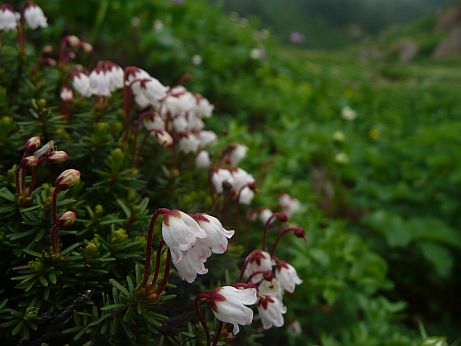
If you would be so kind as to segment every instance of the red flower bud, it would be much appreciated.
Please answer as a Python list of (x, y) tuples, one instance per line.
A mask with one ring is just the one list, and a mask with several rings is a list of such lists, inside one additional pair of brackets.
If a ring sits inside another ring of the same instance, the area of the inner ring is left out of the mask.
[(68, 158), (68, 154), (64, 151), (53, 151), (47, 158), (47, 160), (52, 162), (55, 163), (60, 163), (65, 162)]
[(39, 159), (37, 157), (33, 156), (27, 156), (21, 160), (21, 166), (24, 167), (35, 167), (39, 163)]
[(55, 182), (56, 188), (61, 189), (66, 189), (74, 185), (79, 182), (80, 178), (80, 172), (77, 170), (73, 169), (69, 169), (64, 171), (58, 176), (58, 177)]
[(28, 140), (27, 141), (24, 146), (24, 150), (27, 152), (33, 152), (37, 150), (40, 146), (41, 145), (41, 141), (39, 136), (35, 136), (33, 137), (32, 137)]

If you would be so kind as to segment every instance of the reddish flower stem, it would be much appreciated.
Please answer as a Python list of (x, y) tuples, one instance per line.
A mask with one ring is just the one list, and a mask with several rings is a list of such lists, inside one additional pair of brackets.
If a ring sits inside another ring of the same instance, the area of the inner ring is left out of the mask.
[(161, 240), (158, 245), (157, 249), (155, 267), (154, 272), (154, 276), (152, 280), (151, 285), (154, 285), (157, 280), (159, 273), (161, 256), (163, 248), (165, 244), (166, 243), (162, 240)]
[(169, 249), (168, 249), (167, 253), (167, 257), (165, 266), (163, 278), (159, 286), (155, 292), (155, 296), (159, 296), (166, 288), (168, 281), (170, 271), (171, 267), (171, 253)]
[(304, 232), (301, 228), (297, 227), (290, 227), (281, 231), (278, 235), (271, 248), (270, 253), (271, 257), (273, 256), (281, 239), (285, 236), (290, 233), (294, 233), (299, 237), (303, 237), (305, 241)]
[(132, 162), (136, 164), (137, 159), (136, 156), (136, 150), (138, 138), (140, 130), (142, 123), (147, 116), (156, 114), (152, 111), (147, 111), (145, 112), (144, 112), (138, 117), (135, 129), (133, 138), (132, 151)]
[(21, 193), (24, 193), (26, 189), (26, 176), (27, 168), (25, 166), (21, 166)]
[(151, 218), (150, 224), (149, 224), (147, 240), (146, 245), (146, 257), (145, 262), (144, 275), (142, 285), (145, 288), (147, 284), (150, 271), (150, 265), (152, 254), (152, 248), (154, 229), (157, 220), (159, 216), (164, 214), (168, 212), (169, 210), (165, 208), (158, 208), (154, 213)]
[(216, 346), (220, 339), (224, 323), (221, 321), (219, 321), (216, 331), (214, 339), (212, 346)]
[(206, 298), (199, 294), (200, 295), (197, 295), (194, 301), (194, 307), (199, 320), (205, 332), (206, 337), (207, 341), (207, 346), (211, 346), (211, 340), (209, 330), (204, 317), (200, 309), (199, 305), (201, 300), (205, 300)]
[(51, 229), (50, 233), (51, 243), (51, 250), (52, 254), (57, 254), (59, 251), (59, 226), (58, 224), (54, 224)]
[(265, 251), (266, 247), (267, 240), (267, 236), (270, 224), (271, 224), (273, 219), (276, 218), (279, 220), (283, 222), (286, 222), (288, 219), (289, 218), (285, 215), (287, 214), (279, 213), (273, 213), (266, 222), (264, 226), (262, 242), (262, 250)]
[(56, 223), (57, 213), (57, 195), (60, 191), (61, 190), (57, 187), (53, 190), (52, 195), (52, 223), (53, 225)]

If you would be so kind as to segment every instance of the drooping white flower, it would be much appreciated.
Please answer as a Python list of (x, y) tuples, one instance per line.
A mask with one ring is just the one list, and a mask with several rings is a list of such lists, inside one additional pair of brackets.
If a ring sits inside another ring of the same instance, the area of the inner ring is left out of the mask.
[(116, 64), (110, 63), (107, 67), (107, 71), (106, 73), (108, 77), (109, 89), (112, 92), (118, 89), (119, 89), (123, 88), (124, 80), (124, 72), (122, 68)]
[(74, 89), (82, 95), (82, 96), (87, 97), (91, 95), (90, 88), (90, 80), (88, 76), (83, 72), (79, 71), (75, 72), (74, 72), (72, 80), (72, 85)]
[(141, 86), (141, 82), (150, 79), (151, 77), (147, 72), (139, 68), (133, 66), (125, 67), (125, 73), (126, 77), (125, 85), (131, 87), (134, 97), (136, 103), (139, 108), (143, 109), (150, 105), (150, 102), (143, 91)]
[(47, 19), (42, 9), (34, 3), (33, 2), (29, 2), (26, 6), (25, 8), (24, 15), (27, 25), (33, 30), (34, 30), (40, 27), (42, 28), (46, 28), (48, 26)]
[(282, 300), (283, 294), (283, 289), (279, 280), (275, 277), (273, 277), (273, 278), (269, 280), (263, 279), (258, 285), (258, 290), (260, 294), (264, 295), (268, 295), (276, 297)]
[[(265, 251), (259, 249), (255, 249), (246, 257), (245, 264), (244, 277), (247, 278), (251, 277), (255, 272), (260, 271), (272, 271), (272, 262), (270, 254)], [(254, 283), (258, 282), (263, 279), (263, 274), (256, 274), (251, 278), (250, 282), (254, 282)]]
[(185, 153), (190, 153), (195, 152), (198, 150), (199, 144), (200, 142), (196, 136), (191, 133), (187, 133), (183, 135), (182, 135), (179, 141), (179, 150)]
[(185, 115), (179, 115), (181, 116), (176, 116), (173, 120), (173, 127), (176, 132), (184, 132), (188, 130), (189, 126), (189, 124), (187, 120)]
[(235, 146), (234, 144), (234, 148), (230, 154), (230, 157), (229, 157), (231, 165), (235, 165), (237, 164), (246, 156), (248, 148), (245, 146), (240, 144), (236, 144)]
[(233, 178), (232, 175), (229, 170), (225, 169), (218, 169), (213, 173), (212, 178), (212, 182), (215, 189), (217, 193), (222, 193), (223, 191), (223, 184), (226, 182), (232, 186), (233, 182)]
[(252, 288), (238, 289), (231, 286), (225, 286), (215, 290), (215, 299), (211, 298), (210, 304), (213, 312), (216, 318), (221, 321), (233, 324), (233, 334), (236, 335), (239, 331), (239, 325), (251, 325), (253, 318), (253, 311), (245, 305), (252, 305), (256, 303), (257, 297), (256, 289)]
[(199, 168), (207, 168), (211, 165), (211, 161), (209, 153), (207, 151), (201, 150), (196, 157), (195, 162), (196, 167)]
[(261, 321), (264, 329), (268, 329), (272, 327), (272, 326), (279, 327), (283, 326), (284, 322), (283, 314), (285, 314), (287, 310), (283, 303), (278, 298), (274, 296), (267, 295), (259, 299), (258, 306), (258, 311), (261, 318)]
[(240, 168), (235, 168), (231, 170), (231, 173), (233, 178), (233, 182), (232, 187), (237, 195), (243, 187), (249, 184), (251, 184), (255, 183), (255, 180), (253, 176), (244, 170)]
[(140, 89), (143, 95), (149, 102), (152, 106), (157, 106), (162, 99), (166, 96), (167, 90), (169, 88), (165, 87), (158, 79), (151, 77), (144, 81), (140, 82), (141, 89)]
[(188, 122), (188, 128), (192, 131), (201, 131), (204, 127), (205, 126), (203, 120), (200, 118), (194, 115), (194, 113), (190, 112), (186, 112), (187, 116), (186, 118)]
[(301, 207), (300, 201), (292, 197), (285, 193), (279, 197), (279, 203), (283, 212), (289, 217), (296, 213)]
[(259, 216), (260, 220), (263, 225), (265, 225), (273, 214), (273, 212), (269, 209), (265, 208), (260, 212)]
[(106, 78), (106, 76), (102, 68), (100, 67), (96, 67), (90, 74), (89, 80), (90, 92), (92, 95), (108, 97), (111, 93), (110, 91), (108, 78)]
[(16, 30), (18, 22), (16, 14), (15, 14), (10, 5), (3, 5), (0, 9), (0, 31), (9, 31)]
[(207, 118), (211, 117), (214, 109), (214, 107), (206, 98), (200, 97), (197, 101), (196, 111), (196, 115), (202, 118)]
[(172, 210), (165, 214), (162, 223), (162, 235), (163, 239), (171, 251), (173, 263), (177, 263), (182, 259), (184, 251), (189, 250), (196, 242), (197, 238), (204, 238), (208, 235), (191, 216), (178, 210)]
[(249, 187), (244, 187), (240, 192), (240, 194), (238, 202), (241, 204), (249, 205), (254, 197), (254, 190)]
[(197, 136), (200, 141), (200, 145), (201, 147), (205, 147), (209, 145), (215, 144), (217, 141), (217, 136), (215, 132), (206, 130), (202, 130), (204, 131), (200, 131)]
[(156, 129), (159, 130), (165, 130), (165, 122), (160, 115), (156, 115), (150, 118), (145, 118), (144, 121), (144, 126), (147, 128), (145, 129), (152, 130)]
[(206, 232), (207, 236), (203, 241), (210, 247), (213, 253), (220, 254), (224, 253), (227, 249), (228, 243), (227, 239), (232, 237), (236, 231), (232, 230), (226, 230), (218, 219), (210, 215), (200, 213), (191, 215), (198, 223), (202, 229)]
[(182, 279), (190, 283), (194, 282), (198, 274), (205, 274), (209, 271), (205, 266), (205, 262), (211, 255), (211, 250), (209, 246), (205, 243), (205, 239), (198, 238), (193, 246), (187, 250), (183, 252), (182, 257), (178, 262), (173, 262), (174, 265)]
[(295, 268), (289, 264), (279, 259), (274, 257), (276, 265), (275, 276), (280, 282), (282, 288), (286, 291), (293, 293), (295, 289), (295, 286), (300, 284), (303, 282), (298, 276)]

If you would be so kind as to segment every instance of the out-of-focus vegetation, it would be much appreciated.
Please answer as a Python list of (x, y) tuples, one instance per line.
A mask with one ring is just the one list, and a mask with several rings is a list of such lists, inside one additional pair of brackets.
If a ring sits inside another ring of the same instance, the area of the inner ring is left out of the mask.
[[(246, 168), (256, 172), (260, 193), (257, 198), (261, 204), (268, 204), (281, 192), (288, 189), (303, 203), (304, 212), (297, 215), (296, 221), (308, 231), (308, 244), (289, 246), (285, 251), (295, 258), (294, 264), (304, 281), (293, 300), (288, 302), (287, 327), (272, 330), (259, 340), (265, 344), (352, 345), (445, 345), (444, 339), (429, 339), (427, 335), (446, 336), (450, 342), (455, 342), (461, 328), (459, 313), (461, 285), (461, 227), (459, 202), (461, 187), (461, 75), (458, 62), (442, 63), (421, 62), (408, 65), (376, 62), (357, 63), (354, 53), (325, 54), (282, 48), (268, 36), (268, 32), (237, 16), (229, 16), (199, 0), (172, 2), (157, 0), (118, 1), (82, 0), (38, 1), (57, 27), (46, 31), (50, 38), (56, 39), (64, 33), (81, 33), (95, 45), (94, 61), (108, 57), (123, 65), (140, 65), (166, 84), (174, 84), (186, 71), (194, 77), (186, 86), (207, 96), (217, 107), (217, 116), (208, 123), (220, 134), (226, 134), (229, 142), (239, 140), (250, 147)], [(48, 39), (33, 36), (38, 45)]]
[(337, 49), (349, 46), (355, 42), (371, 35), (375, 35), (392, 25), (401, 25), (425, 16), (433, 15), (447, 4), (455, 3), (456, 0), (319, 0), (292, 0), (288, 1), (272, 0), (256, 0), (252, 1), (240, 0), (212, 0), (212, 3), (220, 4), (228, 12), (236, 11), (243, 16), (257, 16), (265, 26), (270, 27), (282, 42), (289, 43), (290, 32), (301, 32), (305, 37), (301, 45), (313, 49)]

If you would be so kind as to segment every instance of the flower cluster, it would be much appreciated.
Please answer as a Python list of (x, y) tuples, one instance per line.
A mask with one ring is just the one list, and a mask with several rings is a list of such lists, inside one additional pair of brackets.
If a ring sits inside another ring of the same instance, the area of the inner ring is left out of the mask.
[[(60, 113), (68, 120), (71, 114), (75, 91), (82, 97), (104, 107), (109, 99), (114, 100), (118, 97), (122, 101), (125, 124), (119, 143), (131, 152), (131, 167), (136, 167), (143, 158), (143, 150), (150, 135), (154, 136), (158, 144), (170, 151), (172, 159), (171, 171), (180, 174), (177, 163), (177, 155), (194, 155), (196, 168), (208, 170), (211, 212), (207, 213), (188, 213), (175, 209), (158, 208), (153, 214), (148, 227), (143, 279), (136, 288), (136, 298), (149, 303), (160, 297), (167, 287), (171, 265), (175, 268), (181, 279), (189, 283), (195, 282), (198, 276), (208, 273), (206, 263), (212, 254), (225, 254), (235, 231), (224, 228), (229, 208), (233, 208), (238, 217), (241, 208), (252, 203), (255, 195), (256, 181), (252, 174), (237, 166), (246, 156), (248, 148), (241, 144), (230, 144), (213, 160), (208, 147), (218, 142), (218, 136), (213, 132), (205, 129), (204, 120), (213, 116), (214, 106), (203, 96), (190, 92), (182, 85), (188, 77), (184, 76), (182, 82), (174, 86), (166, 86), (147, 72), (137, 67), (129, 66), (124, 68), (109, 60), (99, 61), (93, 69), (86, 70), (82, 65), (65, 68), (74, 59), (77, 49), (88, 53), (92, 51), (91, 45), (70, 34), (61, 40), (59, 57), (53, 65), (49, 59), (53, 49), (44, 49), (42, 53), (43, 66), (59, 66), (63, 75), (60, 93)], [(210, 341), (206, 323), (200, 311), (199, 302), (206, 301), (220, 323), (220, 330), (215, 336), (215, 345), (219, 339), (223, 323), (232, 323), (234, 335), (239, 332), (239, 325), (250, 325), (253, 320), (253, 310), (249, 307), (255, 303), (264, 329), (283, 326), (286, 309), (282, 301), (284, 292), (294, 293), (295, 286), (302, 282), (293, 266), (273, 256), (280, 240), (287, 234), (294, 233), (297, 237), (304, 238), (304, 232), (301, 228), (288, 225), (288, 217), (300, 210), (300, 202), (286, 194), (282, 194), (279, 199), (281, 212), (273, 212), (267, 208), (258, 208), (256, 216), (264, 224), (262, 246), (249, 253), (242, 266), (240, 276), (236, 283), (198, 294), (194, 303), (201, 322), (207, 333), (208, 345)], [(56, 143), (52, 140), (43, 145), (39, 136), (30, 138), (25, 144), (23, 155), (16, 169), (16, 192), (21, 205), (30, 204), (39, 167), (46, 162), (61, 163), (67, 160), (68, 153), (56, 150)], [(80, 171), (68, 168), (58, 176), (51, 191), (51, 258), (55, 261), (62, 260), (59, 233), (61, 227), (72, 225), (76, 220), (77, 214), (70, 209), (58, 214), (58, 195), (80, 182)], [(30, 28), (47, 27), (47, 21), (41, 8), (29, 1), (21, 14), (16, 14), (10, 5), (2, 6), (0, 14), (0, 29), (12, 30), (26, 22)], [(285, 225), (274, 241), (270, 251), (266, 251), (268, 231), (277, 219)], [(153, 272), (151, 273), (155, 225), (160, 217), (162, 235), (158, 242)], [(32, 169), (29, 189), (25, 189), (28, 168)], [(24, 29), (19, 40), (20, 48), (24, 46)], [(113, 234), (118, 232), (121, 239), (127, 237), (125, 233), (113, 230)], [(160, 263), (164, 263), (163, 276), (160, 280)], [(96, 239), (86, 249), (98, 247)], [(142, 140), (138, 143), (141, 130), (146, 132)], [(222, 221), (209, 214), (222, 215)], [(162, 262), (162, 256), (166, 252), (166, 260)]]
[(9, 4), (3, 4), (0, 9), (0, 31), (9, 31), (16, 30), (20, 23), (25, 22), (30, 29), (34, 30), (40, 28), (46, 28), (48, 25), (48, 21), (42, 9), (37, 5), (29, 0), (25, 5), (21, 12), (15, 12), (13, 6)]

